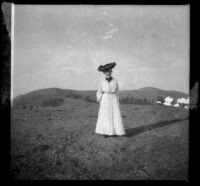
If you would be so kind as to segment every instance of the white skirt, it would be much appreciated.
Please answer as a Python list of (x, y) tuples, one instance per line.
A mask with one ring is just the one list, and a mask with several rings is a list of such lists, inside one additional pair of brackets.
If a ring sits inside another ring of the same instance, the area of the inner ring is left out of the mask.
[(125, 132), (122, 119), (121, 114), (118, 97), (117, 96), (115, 93), (104, 93), (102, 96), (98, 113), (98, 117), (96, 126), (95, 133), (106, 135), (125, 135)]

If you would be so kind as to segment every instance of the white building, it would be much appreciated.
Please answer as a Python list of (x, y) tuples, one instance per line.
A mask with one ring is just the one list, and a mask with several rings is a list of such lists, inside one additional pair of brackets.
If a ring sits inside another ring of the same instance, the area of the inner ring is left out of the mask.
[(165, 98), (165, 102), (163, 104), (167, 106), (171, 106), (173, 101), (173, 98), (172, 98), (168, 96)]
[(164, 102), (163, 105), (170, 106), (171, 106), (171, 103), (167, 102)]
[(177, 103), (182, 104), (189, 104), (189, 96), (187, 99), (183, 97), (178, 99), (177, 98)]
[(179, 103), (175, 103), (177, 104), (174, 104), (174, 107), (179, 107)]

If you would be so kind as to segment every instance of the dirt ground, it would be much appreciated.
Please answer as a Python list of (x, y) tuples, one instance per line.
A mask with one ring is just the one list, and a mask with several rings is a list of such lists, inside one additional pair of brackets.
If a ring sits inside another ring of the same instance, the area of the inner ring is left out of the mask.
[(39, 179), (60, 180), (65, 179), (82, 180), (86, 179), (93, 180), (102, 180), (106, 179), (119, 180), (188, 180), (188, 157), (189, 111), (184, 109), (154, 105), (120, 105), (124, 124), (127, 136), (123, 137), (112, 137), (104, 138), (100, 135), (94, 133), (95, 129), (99, 106), (98, 104), (74, 99), (66, 98), (65, 102), (62, 106), (54, 107), (41, 107), (34, 109), (12, 109), (11, 114), (11, 165), (12, 177), (15, 179), (28, 179), (35, 180)]

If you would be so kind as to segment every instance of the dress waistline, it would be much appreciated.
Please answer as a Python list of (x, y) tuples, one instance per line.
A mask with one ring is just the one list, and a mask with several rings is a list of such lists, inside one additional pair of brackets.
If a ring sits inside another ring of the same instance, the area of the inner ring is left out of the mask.
[(116, 92), (104, 92), (102, 93), (109, 94), (116, 94)]

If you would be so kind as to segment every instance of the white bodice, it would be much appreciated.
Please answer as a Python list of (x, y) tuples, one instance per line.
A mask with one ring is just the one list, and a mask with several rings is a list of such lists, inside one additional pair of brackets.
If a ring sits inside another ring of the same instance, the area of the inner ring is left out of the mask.
[(105, 79), (101, 79), (98, 87), (97, 94), (96, 92), (97, 101), (100, 101), (102, 96), (104, 93), (107, 94), (112, 94), (117, 95), (119, 91), (119, 86), (117, 81), (114, 77), (112, 80), (112, 81), (109, 82)]

